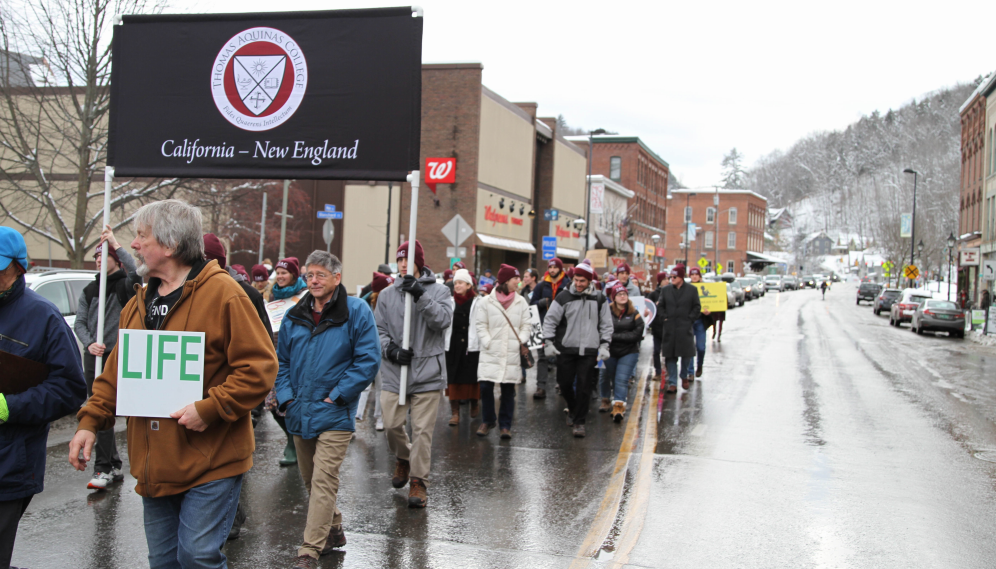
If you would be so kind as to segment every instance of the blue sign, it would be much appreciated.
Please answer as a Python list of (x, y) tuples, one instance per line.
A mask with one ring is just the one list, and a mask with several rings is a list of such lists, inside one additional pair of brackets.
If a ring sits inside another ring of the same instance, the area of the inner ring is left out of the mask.
[(544, 220), (549, 221), (555, 221), (559, 220), (559, 210), (555, 209), (544, 209)]
[(316, 216), (320, 219), (324, 219), (343, 220), (343, 212), (329, 211), (318, 211)]
[(334, 212), (337, 210), (336, 209), (335, 205), (329, 204), (325, 204), (324, 209), (324, 211), (329, 212)]
[(553, 236), (544, 236), (542, 239), (542, 260), (550, 260), (556, 257), (557, 241), (557, 237)]

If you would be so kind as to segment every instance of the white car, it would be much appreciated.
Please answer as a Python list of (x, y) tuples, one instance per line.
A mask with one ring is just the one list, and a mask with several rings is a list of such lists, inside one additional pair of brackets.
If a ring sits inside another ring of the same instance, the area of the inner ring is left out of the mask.
[[(26, 286), (36, 292), (54, 304), (62, 314), (70, 328), (74, 326), (79, 299), (84, 288), (93, 281), (97, 272), (84, 270), (52, 270), (38, 273), (29, 272), (25, 274)], [(83, 347), (77, 337), (77, 342), (82, 356)]]

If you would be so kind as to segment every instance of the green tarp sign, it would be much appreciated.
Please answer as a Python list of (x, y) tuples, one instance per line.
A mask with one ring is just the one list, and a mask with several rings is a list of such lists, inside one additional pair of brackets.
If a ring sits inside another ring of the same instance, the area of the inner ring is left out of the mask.
[(201, 332), (150, 331), (145, 330), (120, 330), (117, 347), (118, 353), (118, 381), (116, 414), (120, 416), (151, 417), (167, 418), (172, 413), (203, 398), (204, 352), (205, 334)]

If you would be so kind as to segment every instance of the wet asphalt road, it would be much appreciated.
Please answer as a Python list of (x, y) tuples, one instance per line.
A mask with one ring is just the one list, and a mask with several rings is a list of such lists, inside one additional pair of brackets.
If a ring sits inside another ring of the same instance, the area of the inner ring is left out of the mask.
[[(348, 543), (344, 551), (323, 557), (320, 567), (990, 567), (996, 565), (996, 462), (996, 351), (969, 342), (893, 328), (866, 305), (854, 306), (854, 286), (837, 284), (822, 302), (816, 290), (774, 293), (730, 312), (721, 343), (710, 342), (703, 377), (691, 390), (660, 399), (649, 371), (650, 339), (644, 343), (626, 423), (613, 424), (606, 415), (590, 414), (587, 439), (573, 439), (564, 423), (561, 399), (532, 400), (534, 373), (518, 393), (512, 441), (474, 436), (478, 422), (464, 413), (460, 427), (447, 427), (448, 403), (443, 400), (436, 428), (428, 509), (408, 510), (407, 491), (389, 486), (393, 462), (382, 434), (373, 430), (372, 407), (358, 429), (343, 467), (340, 497)], [(20, 525), (13, 564), (33, 568), (127, 568), (147, 566), (141, 504), (132, 478), (106, 492), (87, 492), (88, 475), (73, 472), (66, 461), (66, 447), (53, 432), (44, 493), (35, 497)], [(257, 431), (256, 465), (242, 486), (249, 517), (240, 538), (227, 546), (231, 567), (286, 567), (297, 550), (306, 517), (306, 495), (296, 467), (279, 468), (285, 438), (271, 418), (265, 416)]]

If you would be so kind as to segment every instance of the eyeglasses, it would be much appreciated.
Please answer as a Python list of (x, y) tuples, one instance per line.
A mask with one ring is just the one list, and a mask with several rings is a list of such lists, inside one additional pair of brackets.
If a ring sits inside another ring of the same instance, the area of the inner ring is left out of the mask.
[(316, 277), (319, 280), (325, 280), (334, 276), (323, 272), (318, 272), (314, 273), (307, 273), (304, 279), (309, 281)]

